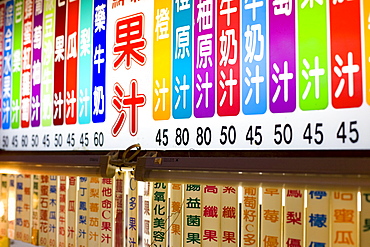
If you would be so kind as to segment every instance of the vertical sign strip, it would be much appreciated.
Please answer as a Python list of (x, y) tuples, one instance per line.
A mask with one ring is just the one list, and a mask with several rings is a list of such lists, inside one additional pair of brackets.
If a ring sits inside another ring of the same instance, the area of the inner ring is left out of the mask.
[[(115, 209), (114, 216), (115, 222), (114, 220), (115, 228), (114, 226), (115, 232), (114, 246), (116, 247), (120, 247), (124, 246), (124, 237), (125, 239), (124, 232), (125, 231), (124, 224), (124, 206), (123, 208), (124, 202), (124, 173), (120, 171), (117, 171), (115, 177)], [(85, 246), (81, 246), (83, 247), (87, 247), (87, 245)]]
[(67, 213), (66, 215), (67, 209), (67, 182), (68, 180), (66, 176), (60, 176), (59, 179), (59, 209), (58, 207), (59, 215), (58, 233), (59, 234), (58, 239), (58, 246), (66, 246), (66, 239), (67, 233), (66, 235), (67, 226), (66, 222), (67, 218)]
[(100, 220), (99, 195), (99, 188), (100, 190), (99, 182), (100, 184), (99, 178), (95, 177), (88, 178), (90, 187), (89, 190), (89, 203), (88, 210), (89, 214), (88, 219), (88, 246), (99, 246), (100, 244), (100, 230), (101, 224)]
[(361, 210), (360, 229), (360, 237), (361, 243), (360, 241), (360, 246), (369, 246), (370, 244), (370, 191), (368, 190), (366, 191), (362, 191)]
[(13, 0), (8, 0), (5, 5), (5, 17), (4, 40), (4, 57), (2, 75), (3, 82), (2, 83), (2, 129), (9, 129), (11, 121), (11, 91), (12, 81), (11, 77), (12, 67), (12, 54), (13, 34), (14, 4)]
[(23, 37), (22, 60), (21, 95), (21, 128), (28, 128), (30, 124), (31, 118), (31, 83), (32, 73), (31, 69), (32, 59), (32, 50), (33, 14), (34, 0), (24, 0), (24, 12), (23, 16), (24, 20), (23, 25)]
[(128, 174), (129, 180), (128, 202), (128, 221), (127, 228), (128, 234), (127, 232), (126, 246), (136, 246), (139, 241), (138, 237), (139, 238), (137, 226), (138, 221), (138, 203), (137, 205), (138, 199), (138, 183), (130, 173)]
[(67, 227), (66, 232), (67, 238), (66, 245), (73, 247), (76, 247), (76, 243), (77, 225), (77, 198), (78, 178), (74, 176), (70, 176), (68, 180), (70, 180), (67, 182), (69, 186), (67, 192), (68, 190), (67, 199), (68, 203), (67, 208), (68, 206), (67, 219)]
[(3, 206), (4, 210), (3, 216), (1, 217), (0, 222), (0, 235), (3, 237), (7, 237), (8, 221), (8, 184), (9, 186), (8, 179), (8, 175), (4, 174), (2, 174), (1, 177), (1, 205)]
[(189, 1), (175, 1), (173, 9), (173, 27), (172, 66), (172, 79), (173, 83), (172, 88), (172, 114), (174, 119), (190, 118), (192, 114), (192, 109), (193, 105), (192, 98), (193, 86), (192, 79), (193, 41), (193, 0)]
[(66, 16), (67, 0), (57, 0), (56, 6), (55, 25), (54, 60), (54, 81), (53, 104), (53, 125), (63, 125), (64, 119), (65, 94), (64, 96), (65, 85), (65, 40)]
[(270, 97), (270, 109), (272, 113), (276, 113), (293, 112), (296, 107), (296, 79), (295, 74), (296, 70), (295, 47), (295, 1), (269, 1), (269, 29), (270, 65), (270, 87), (269, 91)]
[[(327, 36), (327, 1), (314, 1), (312, 2), (304, 1), (298, 5), (298, 60), (299, 82), (299, 105), (302, 110), (318, 110), (325, 109), (328, 105), (329, 95), (328, 74), (328, 59)], [(313, 21), (312, 16), (316, 16)]]
[(319, 189), (311, 188), (307, 191), (307, 195), (306, 226), (306, 246), (316, 246), (314, 245), (323, 246), (329, 246), (329, 231), (330, 201), (330, 191)]
[(342, 247), (357, 246), (358, 236), (358, 224), (357, 201), (357, 191), (333, 191), (331, 199), (332, 199), (331, 206), (331, 245), (329, 246), (336, 247)]
[(221, 237), (220, 241), (223, 247), (237, 247), (238, 245), (239, 234), (238, 227), (238, 214), (239, 210), (238, 199), (238, 186), (222, 186), (221, 203), (222, 216), (221, 221)]
[(215, 13), (216, 5), (214, 1), (204, 0), (194, 0), (194, 7), (194, 76), (194, 113), (195, 117), (199, 118), (212, 117), (215, 112), (215, 96), (216, 78), (215, 74), (216, 58), (215, 60), (216, 53), (215, 48), (216, 44), (215, 40), (216, 32), (215, 21), (216, 17)]
[(240, 1), (236, 0), (227, 1), (221, 0), (217, 0), (217, 45), (218, 43), (217, 55), (217, 112), (219, 116), (235, 116), (239, 114), (240, 108), (240, 57), (240, 44), (239, 46), (240, 38)]
[(170, 243), (169, 247), (182, 247), (183, 245), (182, 237), (183, 235), (183, 207), (184, 209), (183, 200), (183, 185), (181, 184), (177, 184), (173, 183), (172, 185), (171, 183), (171, 203), (169, 215), (170, 215), (170, 224), (171, 228), (169, 229), (170, 233), (170, 238), (169, 236)]
[(279, 187), (268, 187), (264, 186), (262, 194), (261, 225), (261, 245), (262, 243), (266, 246), (273, 246), (280, 247), (285, 245), (282, 242), (281, 235), (282, 231), (281, 227), (282, 207), (282, 189)]
[(23, 198), (24, 194), (23, 187), (23, 182), (24, 176), (20, 174), (21, 175), (17, 175), (16, 192), (16, 199), (15, 218), (15, 240), (17, 240), (22, 241), (23, 229)]
[(48, 218), (49, 236), (49, 241), (47, 246), (51, 247), (55, 247), (58, 246), (57, 239), (57, 224), (58, 222), (57, 217), (59, 213), (58, 212), (58, 191), (57, 187), (58, 183), (58, 177), (56, 176), (49, 176), (49, 214)]
[(40, 186), (39, 192), (40, 194), (40, 200), (39, 207), (40, 205), (39, 224), (40, 228), (39, 235), (39, 241), (38, 241), (40, 245), (44, 246), (48, 245), (48, 230), (49, 232), (48, 218), (49, 210), (48, 212), (49, 202), (49, 176), (47, 175), (41, 175), (41, 180), (39, 184)]
[(15, 185), (16, 183), (16, 179), (15, 175), (11, 174), (8, 177), (8, 202), (7, 200), (8, 206), (8, 236), (10, 239), (14, 239), (15, 231), (15, 227), (16, 207), (16, 189)]
[(100, 188), (101, 196), (101, 205), (100, 203), (101, 211), (101, 227), (100, 246), (105, 247), (113, 246), (114, 238), (113, 234), (114, 232), (114, 223), (113, 225), (114, 219), (113, 215), (114, 209), (114, 191), (115, 183), (113, 178), (102, 178), (101, 189)]
[(266, 112), (267, 108), (267, 83), (268, 79), (267, 74), (267, 26), (267, 11), (268, 1), (264, 0), (259, 0), (257, 1), (246, 1), (243, 6), (242, 17), (242, 31), (241, 35), (242, 39), (242, 82), (242, 110), (245, 115), (254, 114), (262, 114)]
[(12, 129), (16, 129), (20, 127), (21, 97), (21, 81), (22, 59), (22, 40), (23, 18), (23, 0), (15, 0), (14, 13), (14, 23), (13, 46), (13, 51), (12, 56), (13, 54), (12, 73), (12, 96), (11, 113), (12, 111), (11, 118), (11, 125)]
[(151, 219), (152, 211), (151, 213), (152, 205), (151, 200), (152, 196), (151, 189), (153, 185), (151, 182), (145, 182), (144, 187), (143, 206), (143, 216), (144, 214), (143, 221), (143, 239), (144, 245), (146, 245), (150, 246), (151, 242)]
[(78, 41), (79, 14), (79, 10), (80, 0), (68, 0), (67, 38), (66, 63), (66, 87), (65, 112), (66, 124), (75, 124), (77, 121), (77, 69)]
[(259, 234), (260, 236), (259, 228), (260, 220), (259, 189), (259, 185), (248, 185), (250, 186), (245, 185), (242, 189), (242, 196), (243, 194), (242, 203), (242, 215), (241, 222), (242, 232), (241, 230), (242, 235), (241, 242), (242, 246), (248, 246), (255, 247), (259, 246)]
[[(330, 28), (331, 50), (332, 82), (332, 103), (334, 108), (348, 108), (361, 106), (363, 100), (362, 95), (363, 90), (362, 85), (362, 66), (361, 43), (360, 0), (344, 1), (332, 0), (330, 3)], [(351, 12), (351, 16), (347, 14)]]
[(25, 176), (24, 174), (23, 187), (23, 191), (24, 189), (23, 196), (23, 217), (22, 215), (23, 221), (23, 230), (22, 241), (27, 243), (31, 243), (31, 228), (32, 212), (33, 200), (32, 185), (33, 187), (32, 175), (26, 174)]
[(167, 246), (167, 231), (168, 227), (167, 216), (168, 203), (167, 198), (168, 200), (168, 194), (167, 183), (153, 183), (153, 195), (152, 206), (153, 208), (151, 222), (152, 220), (152, 244), (159, 246)]
[(89, 191), (89, 187), (88, 178), (86, 177), (81, 177), (79, 178), (78, 201), (78, 229), (76, 233), (77, 239), (77, 246), (80, 247), (87, 247), (88, 245), (88, 213), (89, 197), (88, 193)]
[[(0, 4), (0, 88), (2, 91), (2, 83), (3, 85), (2, 79), (3, 79), (2, 75), (3, 69), (4, 53), (5, 49), (4, 44), (5, 18), (5, 3), (3, 2), (1, 3)], [(0, 111), (2, 108), (2, 93), (0, 93)], [(0, 129), (1, 127), (1, 123), (2, 115), (0, 112)]]
[(167, 120), (170, 118), (171, 110), (171, 63), (171, 44), (172, 2), (171, 0), (163, 0), (161, 1), (154, 1), (154, 14), (153, 53), (153, 116), (154, 120)]
[(220, 208), (221, 205), (220, 200), (221, 199), (220, 194), (220, 186), (208, 185), (202, 185), (202, 222), (201, 226), (202, 230), (202, 246), (206, 247), (219, 246), (221, 241), (220, 238), (221, 209)]
[(91, 119), (91, 96), (92, 88), (91, 90), (92, 82), (91, 84), (92, 72), (92, 52), (91, 45), (92, 47), (93, 17), (93, 1), (89, 0), (81, 0), (80, 9), (80, 16), (79, 39), (78, 68), (78, 92), (76, 92), (76, 96), (77, 94), (79, 99), (77, 102), (78, 106), (78, 120), (79, 124), (86, 124), (90, 123)]
[(42, 48), (43, 14), (43, 0), (34, 0), (34, 8), (33, 29), (32, 27), (33, 33), (33, 41), (32, 64), (32, 68), (31, 75), (32, 73), (31, 108), (31, 126), (36, 127), (40, 126), (41, 118), (41, 74), (41, 68)]
[(42, 122), (42, 126), (50, 126), (52, 123), (52, 119), (53, 113), (52, 109), (53, 103), (53, 81), (54, 75), (53, 71), (54, 65), (54, 48), (55, 26), (55, 12), (56, 0), (44, 0), (44, 16), (43, 20), (42, 53), (42, 83), (41, 85), (42, 89), (41, 95), (42, 99), (41, 100)]
[(281, 245), (292, 246), (304, 246), (304, 234), (303, 230), (305, 220), (304, 213), (304, 190), (301, 188), (291, 188), (289, 187), (285, 189), (285, 200), (284, 223), (284, 239)]
[(366, 86), (367, 84), (366, 91), (367, 102), (370, 106), (370, 57), (370, 2), (368, 1), (363, 1), (363, 6), (364, 14), (363, 12), (364, 20), (364, 24), (363, 22), (364, 28), (364, 32), (365, 52), (365, 64), (366, 68), (363, 69), (367, 72), (365, 72), (366, 80)]
[(184, 214), (184, 229), (183, 240), (184, 246), (189, 247), (201, 247), (201, 217), (202, 213), (201, 208), (201, 185), (197, 184), (185, 184), (184, 201), (184, 207), (185, 205)]
[(92, 103), (92, 122), (97, 123), (104, 122), (106, 114), (106, 61), (106, 32), (107, 10), (107, 0), (94, 0), (94, 22), (93, 45), (93, 64), (92, 93), (93, 98)]
[(40, 227), (40, 175), (33, 175), (33, 183), (32, 204), (32, 237), (31, 244), (35, 245), (39, 245), (39, 233), (41, 228)]

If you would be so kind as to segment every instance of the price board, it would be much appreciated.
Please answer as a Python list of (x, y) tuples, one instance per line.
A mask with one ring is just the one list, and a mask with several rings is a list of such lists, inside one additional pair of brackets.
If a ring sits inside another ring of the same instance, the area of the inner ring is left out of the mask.
[(301, 149), (324, 150), (370, 149), (370, 13), (368, 0), (105, 0), (8, 0), (0, 10), (1, 50), (1, 114), (0, 146), (6, 150), (121, 150), (138, 143), (146, 150), (297, 150)]

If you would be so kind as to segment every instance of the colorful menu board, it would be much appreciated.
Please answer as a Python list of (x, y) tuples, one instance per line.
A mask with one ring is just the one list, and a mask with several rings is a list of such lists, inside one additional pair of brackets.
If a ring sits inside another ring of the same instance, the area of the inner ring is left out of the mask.
[(114, 0), (7, 0), (0, 9), (0, 23), (4, 23), (0, 54), (4, 56), (1, 66), (1, 112), (0, 147), (6, 150), (109, 150), (124, 149), (138, 142), (146, 150), (229, 150), (370, 149), (370, 137), (370, 93), (370, 8), (368, 0)]

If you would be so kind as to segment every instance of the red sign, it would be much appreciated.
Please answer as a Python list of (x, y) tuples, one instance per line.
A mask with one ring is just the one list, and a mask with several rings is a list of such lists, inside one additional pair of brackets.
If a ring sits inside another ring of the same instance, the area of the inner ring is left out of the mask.
[(330, 24), (332, 77), (332, 103), (335, 108), (349, 108), (362, 106), (361, 105), (363, 101), (362, 90), (362, 74), (361, 51), (361, 43), (360, 0), (330, 0)]

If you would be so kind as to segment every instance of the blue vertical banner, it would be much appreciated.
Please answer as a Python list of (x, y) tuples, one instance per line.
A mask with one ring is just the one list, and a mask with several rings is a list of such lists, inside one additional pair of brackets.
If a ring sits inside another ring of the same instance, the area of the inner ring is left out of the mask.
[(81, 0), (80, 5), (80, 20), (79, 35), (80, 39), (79, 46), (79, 67), (78, 90), (78, 94), (79, 98), (78, 105), (78, 120), (79, 124), (86, 124), (90, 123), (91, 119), (91, 79), (92, 75), (91, 73), (92, 65), (91, 61), (92, 55), (91, 44), (92, 46), (92, 36), (93, 28), (92, 24), (93, 16), (93, 1), (89, 0)]
[(173, 60), (172, 64), (173, 68), (172, 81), (173, 79), (172, 100), (173, 117), (176, 119), (190, 118), (192, 113), (192, 58), (193, 60), (192, 34), (193, 30), (192, 17), (193, 1), (180, 1), (174, 0), (173, 15), (173, 52), (172, 54)]
[(241, 35), (242, 39), (242, 108), (244, 115), (261, 114), (266, 113), (267, 105), (267, 82), (266, 49), (267, 41), (266, 43), (267, 15), (267, 4), (266, 0), (248, 0), (243, 4), (242, 11), (242, 31)]
[(107, 0), (95, 0), (94, 3), (94, 9), (93, 42), (93, 59), (92, 64), (93, 68), (92, 89), (92, 122), (97, 123), (104, 122), (106, 113), (106, 58), (106, 32), (107, 10)]
[(2, 129), (10, 129), (11, 101), (11, 86), (12, 56), (13, 22), (14, 3), (13, 0), (6, 1), (5, 10), (5, 26), (4, 33), (5, 31), (4, 40), (4, 53), (2, 77), (3, 77), (2, 90), (2, 99), (3, 103), (2, 108)]

